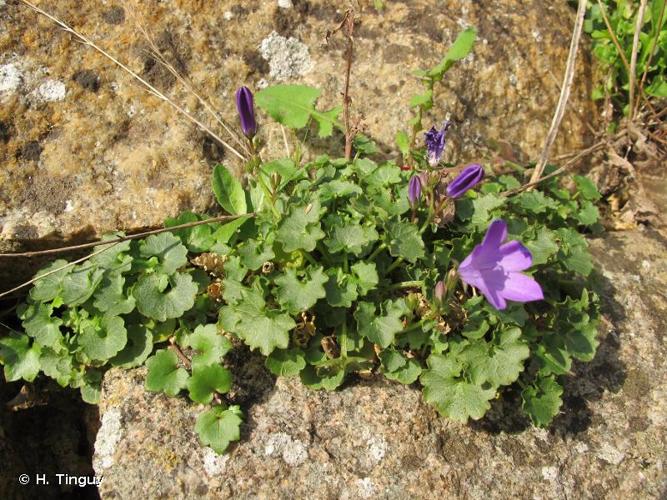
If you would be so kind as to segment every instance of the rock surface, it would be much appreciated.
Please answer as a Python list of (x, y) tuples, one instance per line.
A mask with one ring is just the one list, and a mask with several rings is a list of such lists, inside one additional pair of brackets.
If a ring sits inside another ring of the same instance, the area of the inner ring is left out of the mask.
[(199, 409), (183, 400), (147, 393), (143, 388), (144, 371), (121, 372), (113, 370), (106, 375), (100, 409), (102, 418), (94, 461), (95, 472), (104, 477), (100, 490), (102, 498), (155, 497), (178, 498), (418, 498), (436, 496), (450, 498), (663, 498), (667, 491), (666, 451), (667, 433), (667, 347), (665, 336), (667, 329), (667, 264), (664, 235), (651, 230), (609, 234), (590, 243), (599, 268), (594, 279), (602, 296), (604, 317), (597, 356), (590, 364), (576, 365), (572, 377), (566, 380), (563, 411), (549, 430), (532, 429), (514, 410), (518, 401), (498, 401), (484, 420), (466, 426), (442, 419), (424, 402), (418, 389), (378, 380), (356, 382), (335, 393), (309, 391), (296, 380), (278, 379), (273, 387), (253, 363), (242, 363), (247, 373), (239, 377), (256, 391), (244, 406), (248, 413), (240, 442), (221, 458), (199, 444), (192, 428)]
[[(237, 167), (234, 155), (220, 147), (162, 101), (147, 93), (122, 70), (16, 0), (0, 5), (0, 193), (0, 252), (50, 247), (65, 241), (79, 242), (111, 230), (131, 231), (155, 225), (183, 210), (205, 211), (213, 203), (208, 181), (212, 165), (223, 160)], [(437, 63), (461, 29), (472, 24), (480, 30), (474, 53), (448, 73), (426, 125), (439, 124), (448, 114), (458, 124), (451, 133), (448, 160), (489, 159), (499, 153), (506, 157), (535, 157), (544, 138), (558, 95), (558, 86), (567, 54), (574, 12), (563, 2), (496, 0), (489, 2), (415, 0), (388, 2), (381, 13), (364, 0), (364, 11), (356, 33), (356, 56), (351, 91), (356, 112), (363, 117), (362, 128), (391, 155), (394, 134), (409, 118), (408, 99), (421, 89), (410, 71)], [(33, 0), (111, 52), (194, 115), (214, 126), (200, 104), (179, 85), (174, 76), (152, 58), (138, 25), (146, 26), (157, 46), (230, 123), (236, 124), (232, 93), (242, 83), (255, 89), (277, 81), (303, 82), (323, 89), (322, 107), (337, 104), (343, 84), (342, 41), (335, 36), (327, 47), (324, 34), (341, 20), (342, 11), (326, 0), (265, 1), (261, 2), (172, 0), (158, 2), (69, 0), (50, 2)], [(584, 145), (587, 130), (584, 122), (594, 112), (589, 98), (591, 63), (582, 56), (569, 108), (556, 149), (569, 151)], [(41, 263), (0, 263), (0, 281), (8, 285), (19, 280)], [(270, 148), (283, 152), (280, 128), (265, 125), (260, 132)], [(342, 155), (341, 138), (317, 146)]]

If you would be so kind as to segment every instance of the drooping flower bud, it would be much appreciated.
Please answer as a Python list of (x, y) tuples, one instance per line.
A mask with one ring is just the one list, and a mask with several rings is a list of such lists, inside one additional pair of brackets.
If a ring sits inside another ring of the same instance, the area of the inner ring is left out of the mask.
[(409, 180), (408, 191), (408, 199), (413, 207), (421, 197), (422, 189), (422, 184), (419, 175), (415, 175)]
[(242, 86), (236, 91), (236, 104), (240, 120), (241, 128), (243, 133), (246, 137), (251, 138), (256, 134), (257, 128), (254, 111), (254, 104), (253, 95), (249, 88)]
[(445, 284), (443, 280), (439, 280), (436, 284), (434, 288), (434, 296), (437, 302), (442, 302), (445, 296), (446, 289)]
[(451, 198), (457, 198), (463, 195), (467, 191), (478, 184), (484, 177), (484, 171), (481, 165), (477, 164), (470, 164), (464, 168), (460, 174), (447, 186), (447, 195)]

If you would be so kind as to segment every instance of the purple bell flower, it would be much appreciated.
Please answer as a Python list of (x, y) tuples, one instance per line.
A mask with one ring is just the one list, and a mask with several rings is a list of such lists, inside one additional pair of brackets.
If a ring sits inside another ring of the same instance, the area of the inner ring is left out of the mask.
[(526, 302), (544, 299), (542, 288), (538, 282), (531, 277), (521, 273), (532, 265), (532, 256), (529, 250), (521, 243), (515, 240), (503, 243), (507, 236), (507, 225), (505, 221), (499, 219), (493, 221), (490, 225), (482, 243), (476, 246), (473, 250), (459, 266), (458, 271), (462, 281), (479, 289), (495, 309), (502, 310), (506, 308), (506, 301)]
[(242, 86), (236, 91), (236, 104), (243, 133), (246, 137), (251, 138), (256, 134), (257, 128), (254, 111), (254, 104), (253, 95), (249, 88)]
[(484, 177), (484, 171), (481, 165), (477, 164), (470, 164), (464, 168), (461, 172), (446, 188), (447, 195), (451, 198), (457, 198), (463, 195), (467, 191), (478, 184)]
[(425, 140), (428, 157), (428, 161), (431, 167), (436, 167), (440, 161), (445, 147), (446, 142), (445, 138), (448, 130), (451, 126), (451, 122), (447, 120), (443, 124), (443, 128), (439, 131), (433, 126), (429, 131), (425, 133)]
[(408, 190), (408, 198), (411, 206), (414, 206), (421, 197), (422, 189), (422, 183), (420, 179), (419, 175), (413, 175), (409, 181)]

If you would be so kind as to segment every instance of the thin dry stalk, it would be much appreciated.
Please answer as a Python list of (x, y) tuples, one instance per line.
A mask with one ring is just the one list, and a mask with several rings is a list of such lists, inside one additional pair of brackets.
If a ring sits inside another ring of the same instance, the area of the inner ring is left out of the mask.
[(136, 239), (149, 235), (191, 227), (205, 224), (255, 215), (253, 212), (248, 214), (228, 216), (220, 216), (202, 221), (198, 221), (160, 229), (149, 231), (105, 241), (101, 241), (49, 250), (11, 254), (0, 254), (0, 257), (29, 257), (37, 255), (49, 254), (82, 249), (98, 246), (105, 247), (97, 250), (88, 255), (70, 262), (50, 271), (25, 282), (7, 291), (0, 293), (1, 298), (32, 284), (41, 279), (85, 261), (90, 258), (106, 251), (118, 244), (124, 241)]
[(254, 217), (254, 213), (240, 215), (228, 215), (215, 217), (200, 221), (196, 221), (173, 226), (146, 231), (103, 241), (99, 240), (98, 241), (75, 245), (44, 250), (15, 253), (0, 253), (0, 258), (15, 258), (20, 257), (27, 258), (44, 255), (62, 253), (90, 248), (101, 245), (108, 245), (141, 238), (147, 236), (170, 231), (176, 231), (206, 224), (233, 220), (244, 217)]
[(502, 196), (511, 196), (532, 188), (536, 186), (542, 182), (562, 174), (577, 165), (578, 161), (587, 156), (603, 149), (608, 145), (608, 140), (603, 140), (579, 152), (573, 157), (556, 170), (545, 176), (541, 177), (535, 181), (532, 181), (524, 185), (514, 189), (506, 191), (501, 193)]
[(67, 263), (57, 268), (25, 282), (7, 291), (0, 293), (0, 298), (1, 298), (21, 289), (34, 283), (39, 280), (63, 270), (85, 261), (90, 258), (108, 250), (120, 242), (115, 242), (86, 256)]
[(629, 101), (630, 121), (634, 121), (635, 84), (636, 82), (636, 69), (637, 57), (639, 42), (639, 37), (642, 27), (645, 10), (647, 4), (647, 0), (641, 0), (637, 16), (635, 27), (630, 65)]
[(19, 0), (24, 4), (36, 12), (46, 17), (86, 45), (94, 49), (123, 70), (144, 86), (147, 91), (167, 103), (173, 108), (237, 156), (241, 161), (246, 161), (245, 157), (206, 125), (189, 113), (182, 107), (173, 101), (147, 81), (113, 56), (84, 35), (75, 30), (63, 21), (26, 0)]
[(282, 136), (284, 143), (286, 153), (286, 157), (288, 157), (288, 159), (290, 155), (290, 151), (288, 139), (286, 133), (285, 128), (281, 123), (280, 127), (281, 127)]
[(536, 182), (541, 176), (548, 160), (549, 154), (557, 135), (559, 127), (565, 112), (573, 81), (577, 53), (582, 31), (587, 1), (585, 0), (579, 0), (579, 4), (567, 62), (559, 99), (543, 149), (537, 164), (530, 180), (530, 184)]
[(243, 141), (239, 135), (219, 114), (208, 100), (203, 97), (195, 88), (191, 80), (179, 72), (163, 55), (157, 45), (148, 33), (144, 26), (137, 22), (138, 28), (149, 45), (151, 49), (151, 56), (160, 64), (171, 73), (184, 88), (195, 97), (204, 108), (232, 138), (237, 144), (241, 146), (246, 154), (250, 155), (251, 153), (245, 141)]

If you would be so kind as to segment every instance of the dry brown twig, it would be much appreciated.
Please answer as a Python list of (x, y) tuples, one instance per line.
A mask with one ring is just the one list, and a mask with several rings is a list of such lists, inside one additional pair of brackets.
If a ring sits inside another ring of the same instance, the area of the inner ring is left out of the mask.
[(236, 155), (241, 161), (246, 161), (246, 157), (223, 139), (209, 127), (172, 100), (158, 89), (116, 58), (84, 35), (80, 33), (58, 18), (26, 0), (19, 0), (24, 4), (36, 12), (44, 16), (59, 26), (65, 31), (92, 48), (126, 72), (142, 85), (150, 93), (159, 99), (167, 103), (179, 113), (183, 115), (194, 124)]
[(579, 4), (574, 27), (565, 73), (558, 103), (539, 159), (531, 177), (530, 183), (535, 183), (541, 176), (548, 160), (549, 154), (557, 135), (567, 104), (573, 82), (576, 59), (580, 39), (583, 27), (584, 18), (586, 11), (587, 0), (579, 0)]
[(346, 63), (345, 82), (343, 96), (343, 118), (345, 129), (345, 158), (349, 161), (352, 155), (352, 145), (354, 136), (356, 132), (356, 127), (352, 126), (350, 122), (350, 111), (351, 99), (349, 93), (352, 63), (354, 58), (354, 41), (353, 36), (355, 20), (353, 7), (345, 11), (342, 22), (333, 30), (327, 32), (326, 37), (327, 42), (332, 35), (340, 31), (344, 34), (347, 39), (347, 43), (344, 56)]

